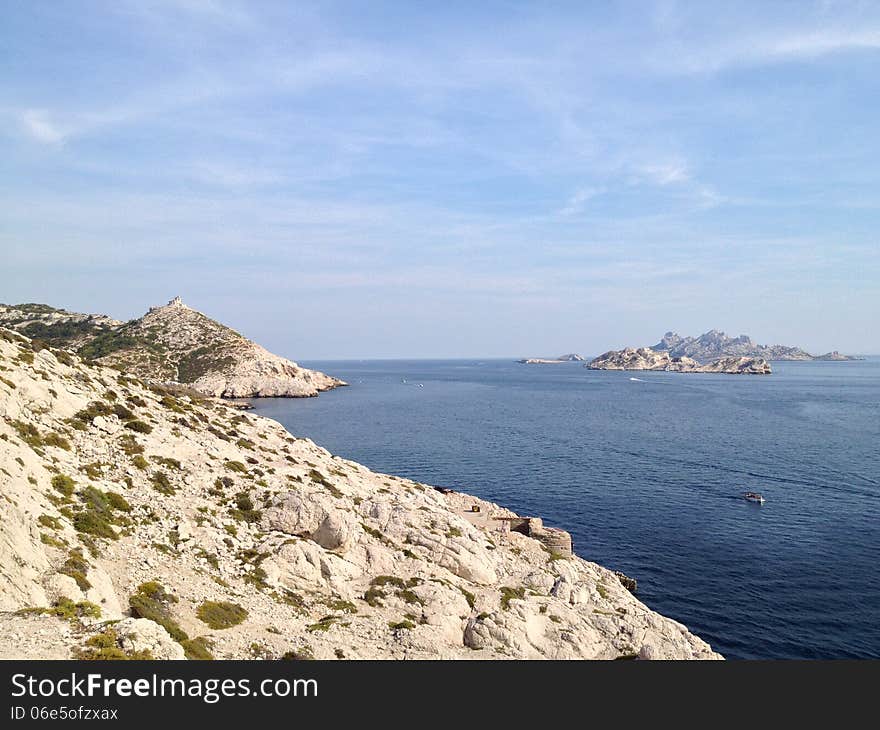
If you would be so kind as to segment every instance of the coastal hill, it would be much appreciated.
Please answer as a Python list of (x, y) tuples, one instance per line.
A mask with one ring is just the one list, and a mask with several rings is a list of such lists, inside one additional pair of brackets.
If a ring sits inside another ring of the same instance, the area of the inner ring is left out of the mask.
[(683, 337), (673, 332), (667, 332), (659, 342), (649, 349), (657, 351), (667, 351), (673, 358), (688, 357), (700, 361), (706, 361), (722, 357), (744, 357), (761, 358), (771, 361), (804, 361), (825, 360), (842, 361), (859, 359), (852, 356), (842, 355), (836, 351), (820, 355), (813, 355), (800, 348), (781, 345), (760, 345), (753, 342), (749, 336), (743, 335), (733, 338), (718, 330), (711, 330), (697, 337)]
[[(0, 658), (89, 658), (321, 658), (719, 658), (703, 640), (642, 604), (614, 572), (570, 554), (566, 534), (477, 498), (370, 471), (291, 434), (275, 421), (236, 410), (226, 401), (134, 377), (0, 327), (0, 495), (5, 505), (0, 527)], [(175, 304), (126, 332), (133, 339), (144, 337), (151, 324), (200, 321)], [(156, 346), (159, 362), (167, 362), (164, 346)]]
[(177, 297), (164, 306), (151, 308), (144, 317), (123, 323), (102, 315), (90, 315), (68, 312), (43, 305), (0, 305), (0, 324), (56, 347), (73, 350), (86, 359), (119, 368), (144, 378), (182, 383), (206, 394), (222, 397), (309, 397), (346, 383), (317, 371), (309, 370), (270, 352), (231, 329), (187, 306)]
[(770, 364), (762, 358), (730, 356), (719, 358), (708, 363), (703, 364), (688, 356), (674, 357), (667, 351), (656, 351), (650, 348), (627, 348), (619, 351), (609, 351), (597, 357), (585, 366), (591, 369), (612, 370), (642, 370), (690, 373), (757, 374), (771, 374)]

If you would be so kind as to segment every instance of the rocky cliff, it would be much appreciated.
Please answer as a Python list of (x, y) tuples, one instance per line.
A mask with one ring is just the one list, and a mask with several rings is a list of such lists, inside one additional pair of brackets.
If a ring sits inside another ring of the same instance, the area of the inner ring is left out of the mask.
[(123, 323), (103, 316), (72, 313), (42, 305), (0, 305), (0, 323), (55, 347), (73, 349), (84, 358), (121, 369), (137, 376), (154, 380), (179, 382), (206, 394), (222, 397), (309, 397), (346, 383), (320, 372), (302, 368), (296, 363), (271, 353), (233, 330), (187, 306), (177, 297), (164, 306), (151, 308), (142, 318)]
[(800, 348), (780, 345), (762, 345), (754, 343), (749, 336), (743, 335), (733, 338), (718, 330), (711, 330), (697, 337), (683, 337), (673, 332), (667, 332), (658, 343), (649, 348), (658, 351), (665, 351), (675, 358), (687, 357), (702, 361), (706, 361), (724, 357), (738, 357), (761, 358), (772, 361), (853, 360), (857, 358), (840, 354), (836, 352), (815, 356)]
[(646, 370), (691, 373), (758, 374), (771, 374), (771, 368), (768, 362), (762, 358), (742, 357), (725, 357), (703, 364), (690, 357), (674, 357), (667, 351), (656, 351), (650, 348), (627, 348), (619, 351), (609, 351), (597, 357), (585, 366), (591, 369), (614, 370)]
[(553, 548), (566, 542), (533, 519), (526, 534), (506, 529), (514, 515), (501, 507), (460, 493), (445, 493), (413, 481), (372, 472), (287, 432), (276, 422), (235, 410), (224, 401), (144, 381), (0, 329), (0, 492), (5, 504), (0, 530), (0, 658), (526, 658), (717, 658), (708, 645), (679, 624), (646, 608), (611, 571)]

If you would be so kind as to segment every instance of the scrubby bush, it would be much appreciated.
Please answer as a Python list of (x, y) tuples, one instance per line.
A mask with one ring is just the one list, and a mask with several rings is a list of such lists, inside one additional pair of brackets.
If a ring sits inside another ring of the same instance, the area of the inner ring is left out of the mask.
[(225, 602), (204, 601), (197, 611), (198, 618), (205, 623), (212, 629), (226, 629), (241, 623), (247, 618), (248, 612), (242, 607), (236, 604)]
[(71, 451), (71, 446), (68, 440), (56, 432), (48, 433), (42, 440), (45, 445), (63, 449), (66, 451)]
[(167, 496), (173, 495), (176, 491), (165, 473), (161, 471), (155, 471), (151, 478), (151, 483), (154, 489)]
[(205, 637), (197, 637), (192, 639), (188, 639), (180, 642), (184, 650), (186, 658), (190, 660), (213, 660), (214, 658), (210, 650), (214, 643)]
[(130, 614), (136, 618), (145, 618), (151, 620), (165, 628), (174, 640), (182, 643), (190, 638), (174, 620), (169, 609), (169, 604), (176, 602), (176, 598), (167, 592), (161, 584), (155, 581), (150, 581), (139, 586), (137, 592), (129, 598)]
[(137, 433), (148, 434), (152, 432), (152, 426), (142, 421), (138, 420), (133, 420), (126, 423), (125, 427)]
[(76, 485), (75, 481), (65, 474), (56, 474), (52, 479), (52, 488), (60, 492), (66, 497), (68, 497), (73, 494), (73, 489)]

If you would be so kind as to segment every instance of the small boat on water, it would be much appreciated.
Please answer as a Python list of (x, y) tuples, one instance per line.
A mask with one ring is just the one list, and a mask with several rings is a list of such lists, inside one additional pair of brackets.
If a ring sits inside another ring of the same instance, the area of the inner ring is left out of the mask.
[(759, 493), (748, 491), (743, 493), (743, 497), (745, 500), (759, 504), (764, 504), (766, 499)]

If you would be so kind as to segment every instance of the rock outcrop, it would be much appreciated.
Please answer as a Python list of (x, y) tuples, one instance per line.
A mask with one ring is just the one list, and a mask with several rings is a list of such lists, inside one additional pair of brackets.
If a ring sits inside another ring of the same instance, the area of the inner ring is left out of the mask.
[(659, 342), (649, 349), (668, 352), (672, 358), (688, 357), (703, 362), (724, 357), (753, 358), (762, 358), (769, 361), (853, 360), (857, 358), (840, 354), (836, 352), (815, 356), (800, 348), (780, 345), (762, 345), (754, 343), (748, 335), (730, 337), (718, 330), (711, 330), (697, 337), (683, 337), (673, 332), (667, 332)]
[(591, 369), (612, 370), (640, 370), (691, 373), (758, 374), (771, 374), (771, 368), (768, 362), (762, 358), (740, 357), (725, 357), (703, 364), (689, 357), (672, 357), (668, 351), (656, 351), (650, 348), (627, 348), (619, 351), (609, 351), (597, 357), (585, 366)]
[(103, 316), (70, 313), (42, 305), (0, 306), (0, 323), (54, 346), (74, 350), (84, 358), (120, 369), (146, 379), (183, 383), (202, 393), (226, 398), (271, 397), (309, 397), (346, 383), (320, 372), (303, 368), (296, 363), (272, 353), (234, 331), (186, 305), (177, 297), (164, 306), (151, 308), (142, 318), (123, 323)]
[[(465, 495), (382, 474), (334, 456), (307, 439), (296, 438), (274, 421), (235, 409), (227, 402), (184, 389), (149, 383), (0, 328), (0, 491), (5, 507), (0, 526), (0, 658), (283, 658), (719, 658), (710, 647), (680, 624), (642, 605), (610, 570), (566, 553), (565, 533), (528, 520), (528, 534), (501, 528), (517, 516), (500, 506)], [(159, 310), (142, 325), (177, 315)], [(196, 319), (187, 312), (181, 326)]]

